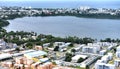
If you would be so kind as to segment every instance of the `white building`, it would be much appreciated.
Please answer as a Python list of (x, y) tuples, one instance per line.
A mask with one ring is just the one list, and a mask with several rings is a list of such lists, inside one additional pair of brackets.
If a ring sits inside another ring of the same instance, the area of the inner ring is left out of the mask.
[(116, 52), (116, 57), (119, 58), (120, 58), (120, 52)]
[(11, 48), (13, 49), (8, 49), (2, 50), (3, 53), (7, 53), (10, 52), (15, 51), (15, 48)]
[(117, 44), (118, 43), (114, 43), (104, 42), (96, 42), (98, 43), (93, 43), (98, 45), (101, 46), (108, 46), (106, 47), (111, 46), (116, 46)]
[(115, 59), (114, 64), (116, 67), (120, 67), (120, 60), (116, 60)]
[(105, 55), (105, 54), (107, 51), (106, 50), (102, 50), (98, 53), (101, 55)]
[(81, 45), (79, 45), (73, 49), (77, 50), (75, 51), (80, 51), (81, 48), (82, 50), (82, 47), (86, 46), (83, 44)]
[(117, 56), (115, 57), (120, 58), (120, 46), (118, 46), (116, 52), (117, 50), (116, 55)]
[(113, 53), (108, 53), (109, 59), (110, 60), (114, 59), (113, 58)]
[(13, 44), (13, 48), (17, 48), (17, 44)]
[(62, 45), (59, 45), (59, 51), (62, 51), (70, 45), (72, 43), (66, 43)]
[(11, 49), (12, 48), (16, 48), (17, 46), (17, 44), (10, 43), (6, 43), (3, 39), (0, 39), (0, 50)]
[(23, 53), (23, 54), (33, 52), (37, 50), (29, 49), (31, 50), (25, 50), (20, 52)]
[(50, 43), (47, 43), (43, 44), (43, 47), (47, 47), (50, 46)]
[(90, 9), (90, 7), (88, 6), (80, 6), (80, 8), (79, 9), (84, 11), (88, 9)]
[(104, 62), (102, 63), (107, 63), (109, 60), (109, 56), (107, 55), (104, 56), (100, 59)]
[(22, 53), (15, 53), (11, 55), (14, 57), (22, 56), (24, 54)]
[(120, 52), (120, 46), (117, 47), (117, 52)]
[(113, 47), (113, 45), (112, 45), (108, 47), (108, 50), (111, 50)]
[(115, 65), (102, 63), (96, 63), (95, 65), (95, 69), (116, 69)]
[(0, 40), (0, 47), (1, 49), (0, 50), (5, 49), (6, 49), (6, 45), (7, 46), (5, 41), (1, 39)]
[(86, 46), (82, 48), (82, 52), (87, 53), (95, 53), (95, 54), (99, 52), (99, 48), (96, 46)]
[(108, 61), (112, 60), (113, 56), (113, 54), (112, 53), (108, 53), (108, 55), (103, 56), (101, 59), (103, 63), (107, 63)]
[(0, 60), (9, 59), (7, 58), (12, 58), (12, 55), (10, 54), (0, 54)]

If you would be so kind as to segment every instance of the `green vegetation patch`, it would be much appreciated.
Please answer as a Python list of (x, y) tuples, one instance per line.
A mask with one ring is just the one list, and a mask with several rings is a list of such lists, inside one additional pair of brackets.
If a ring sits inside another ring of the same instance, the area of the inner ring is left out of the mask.
[(0, 19), (0, 27), (4, 27), (9, 25), (9, 22), (5, 20)]

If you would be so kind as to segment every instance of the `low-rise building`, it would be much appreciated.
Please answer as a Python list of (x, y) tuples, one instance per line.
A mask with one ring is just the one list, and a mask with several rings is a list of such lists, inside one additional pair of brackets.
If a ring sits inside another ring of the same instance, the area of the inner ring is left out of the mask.
[(24, 55), (26, 58), (34, 60), (36, 62), (40, 61), (38, 60), (44, 57), (44, 55), (47, 55), (47, 53), (43, 51), (39, 51), (41, 50), (37, 51), (36, 51), (24, 54)]

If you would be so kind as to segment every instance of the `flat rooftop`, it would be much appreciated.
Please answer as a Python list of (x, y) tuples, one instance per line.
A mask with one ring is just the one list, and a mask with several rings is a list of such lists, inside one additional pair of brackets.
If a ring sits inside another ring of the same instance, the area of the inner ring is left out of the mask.
[(28, 53), (24, 54), (25, 56), (34, 57), (38, 57), (43, 55), (47, 55), (47, 53), (43, 51), (35, 51)]

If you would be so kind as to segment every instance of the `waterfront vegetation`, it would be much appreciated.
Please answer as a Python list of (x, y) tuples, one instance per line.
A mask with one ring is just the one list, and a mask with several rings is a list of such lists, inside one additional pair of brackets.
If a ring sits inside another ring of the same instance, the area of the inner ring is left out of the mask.
[[(98, 40), (90, 38), (87, 37), (81, 38), (75, 36), (73, 37), (70, 36), (66, 37), (62, 38), (64, 37), (57, 37), (50, 35), (38, 34), (34, 32), (29, 32), (19, 31), (13, 32), (15, 31), (7, 32), (5, 29), (1, 28), (0, 31), (0, 39), (3, 39), (7, 42), (11, 43), (15, 43), (19, 45), (24, 45), (24, 44), (28, 47), (26, 48), (31, 48), (29, 49), (33, 48), (34, 45), (43, 45), (45, 43), (50, 43), (51, 46), (53, 46), (53, 43), (56, 42), (71, 42), (72, 44), (76, 43), (79, 44), (83, 44), (92, 43)], [(120, 41), (120, 39), (116, 39), (106, 38), (107, 39), (102, 39), (99, 41), (104, 42), (115, 42), (119, 43)], [(57, 51), (59, 47), (56, 46), (55, 51)], [(73, 52), (75, 51), (73, 50), (72, 50)]]
[[(52, 43), (57, 42), (68, 42), (80, 44), (85, 44), (94, 42), (94, 39), (85, 37), (86, 38), (81, 38), (74, 36), (76, 37), (72, 37), (70, 36), (62, 38), (63, 37), (55, 37), (51, 35), (47, 35), (41, 34), (37, 35), (37, 33), (33, 32), (29, 32), (19, 31), (13, 32), (15, 31), (8, 32), (4, 29), (0, 29), (0, 34), (1, 32), (0, 37), (0, 39), (3, 39), (7, 42), (15, 43), (19, 45), (24, 44), (26, 44), (27, 47), (32, 48), (31, 46), (36, 45), (43, 45), (45, 43), (51, 43), (52, 46)], [(31, 38), (34, 37), (36, 38)]]
[(0, 28), (3, 27), (10, 25), (9, 24), (9, 22), (5, 20), (1, 19), (0, 20)]

